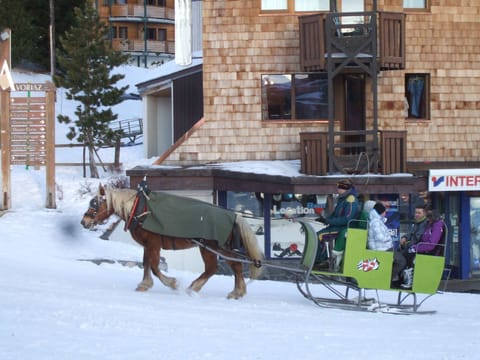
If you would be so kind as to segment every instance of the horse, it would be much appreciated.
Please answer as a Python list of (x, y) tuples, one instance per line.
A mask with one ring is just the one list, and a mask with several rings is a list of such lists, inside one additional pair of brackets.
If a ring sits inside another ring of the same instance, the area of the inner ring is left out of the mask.
[[(218, 264), (218, 254), (225, 256), (226, 262), (232, 269), (234, 276), (234, 289), (228, 294), (227, 299), (239, 299), (246, 294), (246, 286), (243, 274), (243, 264), (244, 256), (233, 250), (239, 238), (248, 259), (250, 276), (251, 279), (257, 279), (261, 274), (261, 269), (259, 265), (264, 258), (263, 253), (258, 244), (256, 236), (244, 218), (236, 214), (234, 224), (226, 242), (221, 246), (217, 240), (206, 240), (198, 238), (183, 238), (164, 235), (144, 229), (141, 223), (129, 228), (132, 238), (143, 247), (143, 266), (144, 272), (142, 281), (137, 285), (136, 291), (146, 291), (153, 287), (152, 273), (167, 287), (177, 290), (177, 282), (175, 278), (167, 276), (161, 272), (159, 265), (161, 249), (170, 250), (182, 250), (196, 247), (201, 242), (200, 251), (201, 257), (204, 263), (204, 272), (192, 282), (187, 290), (189, 292), (193, 291), (198, 293), (209, 279), (216, 273)], [(111, 215), (115, 214), (127, 224), (130, 218), (133, 205), (137, 195), (137, 191), (132, 189), (111, 189), (100, 184), (97, 195), (90, 200), (89, 207), (83, 216), (81, 223), (84, 228), (92, 229), (96, 225), (106, 222)]]

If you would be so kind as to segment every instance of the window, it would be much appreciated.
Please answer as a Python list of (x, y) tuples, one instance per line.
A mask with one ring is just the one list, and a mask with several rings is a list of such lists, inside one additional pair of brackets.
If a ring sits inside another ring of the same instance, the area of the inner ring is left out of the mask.
[(289, 3), (292, 8), (293, 6), (293, 11), (329, 11), (329, 0), (272, 0), (261, 0), (261, 10), (266, 11), (289, 11)]
[[(261, 10), (268, 12), (297, 12), (330, 11), (330, 0), (261, 0)], [(335, 6), (337, 11), (347, 12), (364, 11), (364, 2), (357, 0), (337, 0)]]
[(126, 27), (119, 27), (119, 38), (122, 39), (128, 39), (128, 28)]
[(405, 117), (411, 119), (430, 119), (429, 106), (430, 101), (429, 96), (430, 79), (428, 74), (405, 74)]
[(158, 29), (158, 41), (165, 41), (167, 40), (166, 35), (167, 32), (166, 29)]
[(150, 40), (156, 40), (156, 34), (157, 36), (156, 32), (157, 33), (155, 28), (147, 28), (147, 39)]
[(326, 73), (305, 73), (303, 74), (274, 74), (262, 76), (262, 97), (263, 109), (262, 120), (316, 120), (328, 118), (328, 81)]
[(403, 0), (403, 8), (406, 9), (425, 9), (427, 6), (427, 0)]

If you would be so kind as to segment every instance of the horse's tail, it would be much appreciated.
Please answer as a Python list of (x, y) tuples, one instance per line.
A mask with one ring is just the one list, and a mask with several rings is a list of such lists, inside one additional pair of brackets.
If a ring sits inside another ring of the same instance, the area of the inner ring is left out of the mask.
[(250, 277), (251, 279), (255, 279), (260, 276), (262, 272), (262, 267), (256, 266), (264, 260), (264, 254), (260, 248), (255, 234), (245, 219), (241, 216), (237, 215), (235, 221), (241, 237), (243, 245), (246, 251), (247, 255), (250, 259), (254, 260), (257, 265), (253, 263), (249, 265)]

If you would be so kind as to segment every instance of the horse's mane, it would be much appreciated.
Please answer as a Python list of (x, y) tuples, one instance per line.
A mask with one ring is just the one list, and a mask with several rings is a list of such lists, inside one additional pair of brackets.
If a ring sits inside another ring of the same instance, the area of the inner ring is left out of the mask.
[(128, 220), (129, 215), (133, 205), (136, 195), (137, 191), (130, 189), (107, 189), (106, 194), (107, 208), (112, 209), (115, 214), (125, 221)]

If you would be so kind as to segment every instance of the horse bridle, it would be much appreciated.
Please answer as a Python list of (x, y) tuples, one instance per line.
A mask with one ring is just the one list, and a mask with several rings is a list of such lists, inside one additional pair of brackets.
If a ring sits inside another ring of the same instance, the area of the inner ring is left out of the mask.
[[(98, 195), (90, 200), (89, 205), (89, 209), (84, 213), (84, 217), (92, 218), (94, 221), (99, 212), (100, 204), (104, 202), (105, 200), (105, 196)], [(107, 212), (109, 210), (107, 209), (106, 209), (99, 213), (103, 214), (103, 212)], [(91, 209), (94, 211), (92, 212), (88, 211)]]

